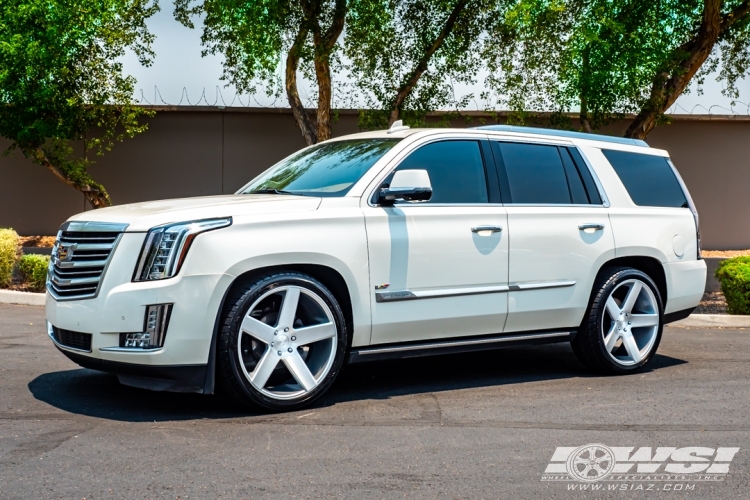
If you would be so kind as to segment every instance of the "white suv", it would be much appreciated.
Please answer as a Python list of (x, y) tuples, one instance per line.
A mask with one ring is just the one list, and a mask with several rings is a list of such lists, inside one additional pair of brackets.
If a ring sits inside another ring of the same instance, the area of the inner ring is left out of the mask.
[(61, 228), (49, 272), (47, 314), (49, 337), (62, 352), (81, 366), (116, 373), (122, 383), (147, 389), (212, 393), (218, 383), (242, 402), (274, 410), (299, 408), (324, 394), (346, 363), (496, 348), (510, 345), (570, 342), (581, 362), (598, 371), (623, 374), (638, 371), (655, 356), (664, 324), (687, 316), (702, 299), (707, 269), (701, 257), (698, 218), (689, 195), (665, 151), (653, 149), (641, 141), (551, 130), (498, 126), (463, 129), (412, 130), (399, 124), (388, 131), (350, 135), (308, 147), (275, 165), (233, 195), (149, 202), (90, 211), (71, 218)]

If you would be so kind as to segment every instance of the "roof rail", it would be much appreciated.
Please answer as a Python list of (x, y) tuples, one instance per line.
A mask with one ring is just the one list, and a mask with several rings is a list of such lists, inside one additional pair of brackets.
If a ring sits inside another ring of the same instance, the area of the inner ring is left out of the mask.
[(523, 133), (564, 137), (590, 140), (645, 147), (651, 147), (643, 140), (597, 134), (564, 130), (510, 125), (489, 125), (487, 126), (474, 127), (475, 129)]

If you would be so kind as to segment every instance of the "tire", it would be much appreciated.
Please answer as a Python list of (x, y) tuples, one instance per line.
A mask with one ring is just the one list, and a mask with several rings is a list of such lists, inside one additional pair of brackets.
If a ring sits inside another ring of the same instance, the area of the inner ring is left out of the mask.
[(337, 300), (323, 284), (308, 275), (295, 272), (280, 272), (259, 277), (230, 297), (218, 341), (218, 378), (224, 390), (236, 400), (248, 406), (274, 411), (289, 411), (308, 405), (327, 391), (342, 368), (347, 347), (348, 333), (345, 318)]
[(576, 355), (581, 362), (594, 371), (611, 374), (628, 374), (640, 371), (651, 361), (658, 348), (661, 339), (663, 327), (663, 303), (658, 288), (650, 277), (641, 271), (631, 268), (618, 267), (604, 269), (595, 282), (590, 303), (579, 331), (571, 344)]

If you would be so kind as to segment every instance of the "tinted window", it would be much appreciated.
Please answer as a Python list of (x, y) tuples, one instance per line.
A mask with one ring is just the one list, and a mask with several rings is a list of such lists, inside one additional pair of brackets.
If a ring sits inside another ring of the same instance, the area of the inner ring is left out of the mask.
[(670, 207), (688, 207), (685, 195), (666, 158), (658, 156), (611, 150), (601, 150), (604, 154), (620, 178), (635, 204), (641, 206)]
[(352, 140), (324, 143), (304, 150), (288, 158), (270, 169), (239, 192), (243, 194), (248, 194), (278, 191), (283, 191), (291, 194), (332, 197), (345, 195), (354, 183), (358, 181), (370, 167), (396, 144), (400, 139), (369, 139), (367, 140)]
[(534, 204), (568, 204), (572, 202), (565, 170), (557, 147), (553, 146), (514, 143), (498, 143), (507, 176), (508, 187), (510, 192), (511, 203)]
[(427, 203), (486, 203), (488, 199), (486, 177), (480, 147), (478, 141), (444, 141), (425, 145), (409, 155), (399, 166), (396, 170), (406, 170), (423, 169), (428, 171), (433, 189), (432, 199)]
[(561, 149), (559, 150), (564, 167), (570, 191), (570, 194), (573, 204), (589, 204), (589, 197), (587, 193), (579, 170), (574, 163), (567, 149)]
[(575, 164), (577, 165), (578, 171), (581, 177), (590, 203), (599, 205), (602, 204), (602, 199), (597, 189), (595, 182), (589, 169), (577, 149), (572, 147), (565, 148), (565, 150), (573, 159)]

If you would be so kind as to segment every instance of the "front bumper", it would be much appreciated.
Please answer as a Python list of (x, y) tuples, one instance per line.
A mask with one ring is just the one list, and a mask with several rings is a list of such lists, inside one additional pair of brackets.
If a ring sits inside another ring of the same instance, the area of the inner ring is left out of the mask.
[(53, 340), (59, 350), (74, 362), (85, 368), (116, 374), (120, 382), (125, 385), (151, 390), (160, 391), (204, 393), (206, 384), (207, 364), (199, 365), (152, 366), (103, 360), (77, 353), (58, 344)]
[[(46, 301), (46, 316), (48, 323), (60, 329), (91, 335), (90, 350), (71, 348), (52, 339), (56, 346), (71, 359), (82, 366), (118, 374), (123, 383), (160, 390), (189, 390), (202, 393), (204, 383), (200, 383), (200, 391), (195, 390), (197, 378), (205, 378), (216, 320), (224, 295), (234, 278), (225, 274), (211, 274), (180, 276), (160, 281), (132, 283), (132, 277), (145, 233), (124, 233), (105, 274), (102, 279), (98, 295), (91, 299), (58, 301), (48, 293)], [(146, 307), (153, 304), (173, 304), (171, 315), (163, 347), (156, 349), (119, 349), (121, 333), (143, 332)], [(186, 382), (181, 389), (180, 381)]]

